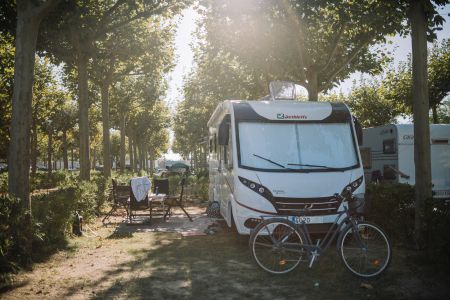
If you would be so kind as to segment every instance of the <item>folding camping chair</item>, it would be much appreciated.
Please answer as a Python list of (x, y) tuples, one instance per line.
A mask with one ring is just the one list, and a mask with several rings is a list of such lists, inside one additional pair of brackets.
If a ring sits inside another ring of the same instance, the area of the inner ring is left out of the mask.
[[(128, 213), (129, 224), (133, 224), (133, 218), (135, 218), (139, 216), (147, 216), (152, 217), (151, 210), (149, 202), (148, 193), (143, 200), (139, 201), (138, 202), (133, 192), (131, 185), (131, 181), (130, 179), (128, 208), (129, 214)], [(136, 213), (139, 211), (144, 211), (148, 209), (150, 211), (147, 213)]]
[(187, 212), (184, 207), (183, 202), (184, 187), (186, 182), (186, 178), (184, 176), (180, 181), (179, 185), (181, 188), (180, 195), (176, 196), (166, 196), (164, 200), (164, 203), (167, 207), (165, 211), (164, 218), (164, 219), (168, 216), (166, 215), (171, 215), (171, 211), (173, 207), (179, 207), (189, 219), (191, 222), (193, 221), (191, 217)]
[[(167, 178), (163, 179), (154, 179), (153, 182), (152, 190), (153, 194), (151, 195), (150, 196), (149, 207), (150, 205), (150, 212), (151, 218), (153, 215), (153, 210), (159, 211), (162, 214), (166, 213), (165, 212), (165, 200), (167, 196), (169, 193), (169, 182)], [(164, 215), (164, 221), (165, 219), (166, 215), (165, 217)]]
[(129, 208), (128, 201), (128, 200), (130, 196), (130, 187), (127, 185), (119, 185), (115, 179), (112, 179), (112, 188), (111, 192), (112, 198), (112, 207), (111, 209), (102, 220), (103, 225), (106, 225), (106, 221), (120, 208), (124, 208), (125, 209), (127, 214), (127, 219), (129, 215), (128, 206)]

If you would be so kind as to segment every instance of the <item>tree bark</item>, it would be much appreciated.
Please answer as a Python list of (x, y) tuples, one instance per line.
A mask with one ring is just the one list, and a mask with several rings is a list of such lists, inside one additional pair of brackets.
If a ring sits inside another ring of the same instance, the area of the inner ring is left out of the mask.
[(64, 169), (67, 170), (69, 166), (68, 161), (68, 153), (67, 136), (67, 130), (63, 130), (62, 133), (62, 147), (63, 161)]
[(307, 71), (308, 83), (306, 87), (308, 92), (308, 100), (311, 101), (318, 101), (318, 95), (319, 91), (318, 82), (318, 72), (314, 69), (312, 69)]
[(414, 146), (415, 176), (416, 180), (415, 187), (415, 237), (418, 248), (424, 246), (424, 228), (423, 211), (425, 201), (431, 198), (432, 194), (431, 175), (430, 144), (429, 117), (429, 100), (427, 80), (427, 45), (426, 32), (428, 24), (422, 1), (418, 0), (411, 0), (411, 6), (410, 15), (412, 47), (413, 104), (414, 134)]
[(134, 161), (133, 152), (132, 141), (133, 143), (132, 138), (130, 134), (128, 137), (129, 144), (128, 146), (130, 161), (130, 166), (133, 170), (134, 165)]
[(31, 164), (31, 174), (34, 175), (36, 174), (37, 166), (37, 127), (35, 121), (32, 121), (33, 125), (32, 126), (31, 145), (30, 156), (32, 157), (30, 158)]
[(138, 166), (139, 160), (137, 148), (137, 142), (135, 136), (133, 136), (133, 144), (134, 162), (133, 171), (136, 172), (138, 171)]
[(433, 123), (435, 124), (439, 124), (439, 117), (437, 111), (437, 106), (435, 105), (433, 106), (432, 107), (432, 111)]
[(32, 109), (32, 88), (34, 79), (35, 52), (40, 18), (36, 17), (35, 8), (30, 2), (17, 0), (17, 6), (18, 16), (17, 14), (15, 65), (14, 68), (14, 89), (12, 103), (12, 114), (10, 131), (11, 137), (9, 148), (8, 167), (8, 190), (10, 195), (21, 199), (22, 205), (31, 210), (31, 204), (29, 194), (30, 151), (30, 136)]
[(126, 148), (125, 150), (126, 144), (126, 138), (125, 140), (126, 134), (125, 132), (126, 128), (126, 115), (124, 114), (121, 115), (120, 124), (120, 173), (124, 173), (125, 167), (125, 162)]
[(97, 156), (96, 149), (94, 146), (93, 150), (92, 159), (92, 170), (95, 170), (96, 168), (96, 164)]
[(88, 56), (79, 48), (83, 46), (78, 44), (78, 57), (77, 61), (78, 73), (78, 90), (79, 112), (79, 142), (80, 150), (79, 154), (80, 170), (80, 179), (88, 181), (90, 177), (89, 140), (89, 118), (88, 113), (89, 109), (88, 90), (88, 77), (87, 70)]
[(74, 167), (74, 150), (72, 145), (71, 150), (71, 168), (73, 171)]
[(102, 107), (102, 117), (103, 139), (103, 174), (105, 178), (111, 177), (111, 159), (110, 140), (110, 136), (109, 132), (110, 128), (109, 121), (109, 93), (110, 79), (109, 74), (102, 83), (101, 91)]
[(48, 124), (48, 139), (47, 158), (47, 171), (49, 176), (51, 175), (52, 171), (52, 160), (53, 142), (53, 129), (50, 124), (49, 126)]

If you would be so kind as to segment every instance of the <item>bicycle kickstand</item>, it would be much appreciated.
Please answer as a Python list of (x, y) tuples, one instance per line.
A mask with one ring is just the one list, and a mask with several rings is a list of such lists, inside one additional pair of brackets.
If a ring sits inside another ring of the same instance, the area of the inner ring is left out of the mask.
[(316, 244), (316, 248), (312, 251), (311, 252), (311, 257), (309, 263), (309, 268), (312, 268), (312, 266), (314, 263), (317, 257), (321, 256), (320, 255), (319, 250), (318, 252), (319, 247), (320, 239), (318, 239)]

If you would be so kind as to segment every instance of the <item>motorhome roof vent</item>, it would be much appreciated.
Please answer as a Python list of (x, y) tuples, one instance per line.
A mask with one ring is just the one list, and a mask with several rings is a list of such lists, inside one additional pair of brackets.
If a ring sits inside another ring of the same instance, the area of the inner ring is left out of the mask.
[(272, 81), (269, 85), (270, 96), (270, 100), (295, 100), (296, 98), (296, 88), (294, 83), (293, 82), (281, 81)]

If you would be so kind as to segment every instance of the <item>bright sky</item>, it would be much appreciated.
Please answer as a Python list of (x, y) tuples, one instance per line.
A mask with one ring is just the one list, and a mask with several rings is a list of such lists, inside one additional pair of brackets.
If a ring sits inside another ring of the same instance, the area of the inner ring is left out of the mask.
[[(196, 22), (199, 18), (198, 13), (192, 8), (184, 11), (179, 21), (175, 39), (175, 49), (177, 57), (176, 65), (169, 77), (169, 88), (167, 98), (170, 108), (174, 112), (177, 103), (183, 100), (182, 88), (183, 82), (183, 77), (189, 73), (192, 67), (193, 61), (193, 54), (191, 46), (194, 41), (193, 33), (196, 29)], [(411, 51), (411, 41), (410, 37), (402, 38), (397, 36), (392, 38), (392, 45), (386, 45), (387, 49), (393, 53), (394, 57), (394, 64), (396, 65), (401, 61), (405, 61), (408, 55)], [(439, 42), (445, 38), (450, 38), (450, 19), (447, 14), (450, 13), (450, 4), (438, 12), (444, 16), (447, 21), (444, 25), (443, 30), (437, 33)], [(354, 73), (348, 79), (344, 81), (336, 88), (332, 91), (338, 92), (341, 91), (345, 93), (349, 92), (352, 86), (354, 80), (358, 81), (361, 77), (361, 73)], [(166, 159), (170, 159), (174, 160), (179, 159), (178, 155), (170, 152), (166, 155)], [(171, 142), (173, 139), (173, 132), (171, 132)]]
[[(193, 33), (196, 28), (196, 22), (199, 16), (194, 9), (186, 9), (179, 21), (179, 26), (176, 34), (175, 43), (177, 58), (177, 63), (175, 68), (170, 75), (169, 85), (168, 100), (171, 108), (174, 109), (177, 102), (182, 101), (182, 92), (183, 76), (187, 75), (191, 69), (193, 61), (193, 55), (191, 47), (193, 40)], [(411, 40), (409, 36), (404, 38), (398, 36), (391, 38), (392, 44), (385, 45), (387, 49), (393, 53), (395, 66), (401, 61), (405, 61), (408, 55), (411, 51)], [(450, 38), (450, 19), (448, 15), (450, 12), (450, 5), (447, 5), (438, 12), (448, 21), (444, 25), (443, 30), (437, 33), (439, 41), (446, 38)], [(353, 73), (347, 80), (343, 81), (334, 91), (342, 90), (345, 94), (351, 89), (353, 80), (360, 80), (361, 73)]]
[[(397, 66), (400, 61), (406, 61), (408, 56), (411, 52), (411, 40), (410, 36), (403, 38), (399, 36), (396, 36), (391, 39), (392, 43), (385, 46), (388, 50), (393, 53), (393, 63)], [(450, 12), (450, 5), (448, 5), (443, 8), (439, 10), (439, 14), (443, 16), (446, 20), (443, 26), (443, 31), (437, 31), (438, 41), (442, 41), (442, 39), (446, 39), (450, 38), (450, 18), (447, 16)], [(361, 73), (358, 72), (353, 74), (346, 80), (341, 83), (339, 87), (335, 88), (334, 91), (339, 92), (341, 89), (343, 93), (348, 93), (351, 89), (354, 80), (358, 81), (361, 77)]]
[(193, 62), (193, 54), (191, 46), (194, 40), (193, 35), (196, 28), (196, 21), (198, 20), (199, 16), (195, 10), (191, 8), (184, 11), (184, 12), (178, 23), (178, 27), (175, 39), (175, 48), (177, 59), (176, 65), (169, 77), (169, 82), (168, 101), (171, 109), (174, 110), (177, 102), (182, 101), (182, 91), (183, 77), (187, 75), (191, 69)]

